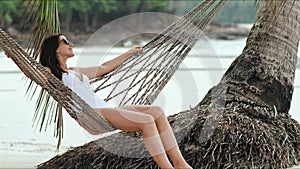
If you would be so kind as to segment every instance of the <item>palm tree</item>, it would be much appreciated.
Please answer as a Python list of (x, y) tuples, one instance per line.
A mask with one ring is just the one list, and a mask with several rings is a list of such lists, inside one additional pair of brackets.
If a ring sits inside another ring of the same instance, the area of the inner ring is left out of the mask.
[[(196, 107), (168, 118), (177, 136), (183, 137), (180, 146), (184, 156), (194, 168), (277, 168), (290, 167), (298, 164), (300, 152), (300, 126), (288, 113), (292, 97), (297, 59), (297, 54), (300, 31), (300, 1), (261, 1), (260, 9), (255, 22), (248, 37), (246, 46), (241, 55), (236, 58), (224, 75), (219, 84), (210, 89), (206, 96)], [(138, 135), (120, 133), (87, 144), (69, 151), (40, 165), (39, 168), (84, 168), (88, 166), (92, 168), (157, 168), (153, 160), (147, 156), (142, 144), (131, 143), (124, 146), (117, 146), (124, 144), (124, 138), (140, 137)], [(104, 145), (109, 148), (131, 154), (141, 153), (146, 158), (130, 158), (116, 155), (107, 151), (100, 145)], [(190, 124), (191, 119), (196, 121)], [(175, 121), (179, 122), (174, 127)]]

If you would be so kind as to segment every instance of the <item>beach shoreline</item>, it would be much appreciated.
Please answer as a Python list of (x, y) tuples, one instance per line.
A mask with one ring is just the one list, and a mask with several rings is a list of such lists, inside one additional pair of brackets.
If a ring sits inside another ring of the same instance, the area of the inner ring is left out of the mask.
[[(203, 33), (208, 37), (212, 39), (223, 40), (230, 40), (239, 39), (247, 37), (251, 27), (252, 23), (244, 24), (224, 25), (216, 23), (211, 23), (206, 29)], [(86, 45), (86, 41), (94, 35), (97, 31), (90, 33), (79, 33), (65, 32), (64, 33), (62, 29), (62, 33), (66, 35), (77, 47), (81, 47)], [(145, 33), (141, 33), (134, 36), (129, 37), (126, 39), (122, 39), (115, 45), (120, 47), (122, 46), (126, 46), (126, 42), (131, 41), (135, 44), (141, 44), (141, 42), (146, 42), (153, 38), (157, 34)], [(4, 30), (18, 42), (21, 46), (25, 46), (28, 44), (28, 40), (30, 36), (30, 32), (21, 32), (12, 27), (10, 27)], [(112, 43), (111, 39), (117, 39), (121, 36), (127, 35), (127, 28), (119, 28), (115, 30), (110, 30), (109, 34), (102, 36), (100, 40), (103, 45), (108, 44), (108, 45)], [(160, 32), (166, 28), (161, 26), (156, 28), (154, 27), (148, 30), (143, 30), (146, 32)], [(141, 30), (134, 30), (137, 32), (144, 32)], [(163, 26), (168, 26), (167, 24)], [(102, 28), (97, 29), (101, 30)]]

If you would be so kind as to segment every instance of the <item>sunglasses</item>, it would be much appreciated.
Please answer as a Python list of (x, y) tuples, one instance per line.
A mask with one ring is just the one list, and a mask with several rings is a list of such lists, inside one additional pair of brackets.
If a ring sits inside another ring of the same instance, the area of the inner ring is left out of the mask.
[(66, 39), (62, 39), (62, 40), (64, 43), (64, 44), (68, 45), (73, 44), (71, 42)]

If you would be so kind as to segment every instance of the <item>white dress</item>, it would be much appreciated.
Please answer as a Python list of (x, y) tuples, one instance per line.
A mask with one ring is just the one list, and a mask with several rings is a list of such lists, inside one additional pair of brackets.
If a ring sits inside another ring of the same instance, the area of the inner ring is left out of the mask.
[[(76, 72), (72, 70), (65, 73), (63, 73), (62, 78), (63, 81), (66, 86), (67, 86), (73, 91), (87, 103), (90, 107), (95, 108), (106, 108), (111, 107), (109, 104), (95, 94), (93, 90), (91, 88), (89, 79), (85, 74)], [(82, 82), (76, 75), (74, 74), (79, 74), (82, 78)]]

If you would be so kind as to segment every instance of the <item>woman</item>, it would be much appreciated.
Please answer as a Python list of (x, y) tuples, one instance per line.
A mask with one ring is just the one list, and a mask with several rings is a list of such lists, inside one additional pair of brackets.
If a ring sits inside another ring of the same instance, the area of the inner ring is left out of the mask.
[[(162, 109), (156, 106), (149, 106), (135, 105), (119, 107), (111, 107), (104, 101), (100, 98), (96, 96), (89, 86), (89, 80), (103, 75), (111, 71), (121, 64), (125, 59), (142, 50), (142, 47), (135, 47), (127, 52), (111, 60), (106, 62), (99, 66), (93, 67), (68, 67), (66, 61), (70, 58), (74, 56), (73, 49), (72, 51), (73, 44), (68, 41), (64, 35), (59, 34), (51, 36), (44, 40), (41, 47), (40, 60), (41, 64), (46, 67), (47, 70), (55, 75), (59, 79), (63, 81), (65, 85), (72, 89), (76, 93), (109, 122), (120, 130), (132, 132), (141, 131), (143, 135), (144, 142), (148, 150), (154, 159), (161, 168), (180, 168), (188, 169), (193, 168), (187, 164), (180, 151), (174, 135), (169, 123)], [(168, 159), (166, 154), (168, 154), (173, 163), (174, 167)]]

